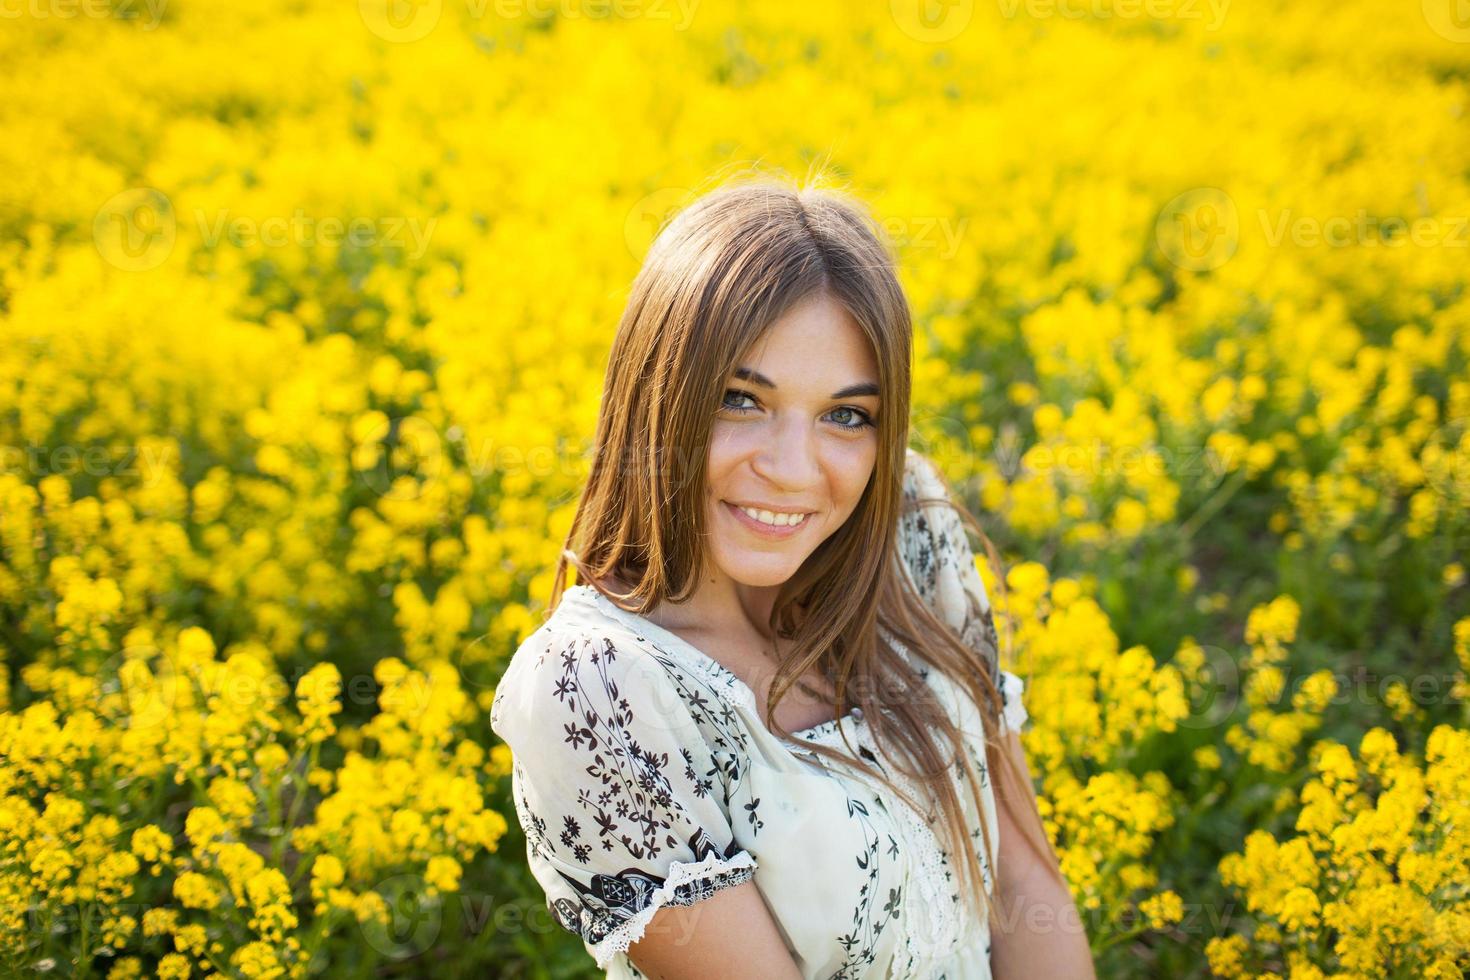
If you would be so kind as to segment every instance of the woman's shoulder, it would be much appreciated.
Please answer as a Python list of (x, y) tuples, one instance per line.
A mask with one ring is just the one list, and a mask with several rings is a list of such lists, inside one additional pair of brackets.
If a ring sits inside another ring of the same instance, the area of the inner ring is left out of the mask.
[(684, 665), (628, 625), (604, 613), (578, 595), (567, 594), (549, 617), (518, 646), (496, 687), (490, 711), (490, 728), (514, 750), (519, 744), (580, 728), (594, 728), (599, 721), (620, 727), (658, 727), (664, 734), (686, 739), (705, 738), (703, 716), (714, 712), (714, 700), (683, 670)]
[(937, 465), (924, 453), (912, 447), (907, 447), (905, 455), (903, 486), (905, 496), (916, 497), (942, 493), (947, 495), (947, 487)]
[(614, 620), (598, 617), (565, 596), (548, 617), (518, 645), (497, 685), (491, 711), (492, 730), (502, 720), (507, 703), (534, 690), (557, 697), (577, 694), (584, 674), (599, 674), (616, 685), (624, 675), (634, 670), (641, 651), (635, 637), (626, 634)]
[[(910, 447), (907, 452), (903, 482), (904, 507), (898, 522), (898, 558), (921, 596), (932, 603), (936, 601), (946, 576), (958, 582), (976, 573), (973, 554), (958, 510), (955, 506), (948, 484), (933, 461)], [(988, 605), (981, 586), (979, 598)]]

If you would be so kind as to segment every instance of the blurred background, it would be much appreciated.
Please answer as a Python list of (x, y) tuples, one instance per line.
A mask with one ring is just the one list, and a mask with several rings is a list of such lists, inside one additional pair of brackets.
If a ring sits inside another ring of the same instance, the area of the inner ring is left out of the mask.
[(543, 907), (508, 796), (509, 754), (487, 727), (493, 687), (512, 650), (539, 623), (589, 452), (607, 350), (641, 256), (670, 214), (736, 174), (820, 175), (866, 200), (893, 246), (916, 317), (914, 444), (934, 459), (1001, 549), (1002, 566), (980, 565), (998, 609), (1006, 666), (1027, 680), (1027, 756), (1103, 977), (1461, 977), (1470, 962), (1470, 547), (1470, 169), (1470, 7), (1462, 0), (898, 0), (867, 3), (682, 0), (261, 0), (7, 0), (0, 11), (0, 478), (0, 974), (35, 976), (593, 976), (592, 960)]

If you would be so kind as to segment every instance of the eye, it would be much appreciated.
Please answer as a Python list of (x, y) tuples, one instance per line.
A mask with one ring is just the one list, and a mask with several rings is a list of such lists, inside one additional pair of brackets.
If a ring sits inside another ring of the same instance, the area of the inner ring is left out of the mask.
[(738, 413), (743, 413), (756, 410), (754, 406), (739, 406), (730, 404), (729, 400), (732, 395), (737, 399), (742, 398), (755, 400), (754, 396), (747, 392), (737, 389), (728, 389), (724, 394), (721, 407), (727, 410)]
[(843, 413), (855, 417), (856, 421), (851, 423), (838, 422), (839, 427), (852, 430), (856, 430), (866, 427), (874, 426), (875, 424), (872, 418), (867, 412), (852, 406), (843, 406), (833, 410), (831, 414), (836, 415)]
[[(867, 427), (877, 427), (871, 415), (862, 409), (852, 406), (841, 406), (831, 411), (828, 416), (838, 416), (847, 421), (836, 421), (837, 427), (849, 431), (857, 431)], [(730, 403), (744, 398), (752, 402), (758, 401), (754, 395), (741, 389), (727, 389), (722, 399), (721, 408), (726, 411), (741, 414), (757, 411), (759, 405), (740, 405)]]

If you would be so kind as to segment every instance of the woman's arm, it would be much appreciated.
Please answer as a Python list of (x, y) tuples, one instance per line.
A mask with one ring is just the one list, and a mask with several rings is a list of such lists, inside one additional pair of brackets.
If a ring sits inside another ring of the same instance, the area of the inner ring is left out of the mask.
[[(1000, 901), (991, 920), (991, 967), (996, 980), (1030, 980), (1033, 976), (1069, 980), (1095, 980), (1096, 976), (1086, 932), (1060, 868), (1050, 856), (1042, 858), (1028, 843), (1010, 811), (996, 800), (999, 836), (997, 870)], [(1011, 787), (1008, 778), (998, 792), (1010, 791), (1024, 819), (1036, 820), (1035, 792), (1019, 735), (1014, 730), (1003, 736), (1002, 744), (1025, 778), (1025, 786)], [(1005, 767), (992, 761), (988, 770), (1004, 779)]]
[(717, 980), (802, 980), (802, 976), (754, 881), (747, 881), (737, 886), (725, 888), (691, 906), (667, 906), (658, 910), (650, 920), (641, 939), (629, 947), (627, 956), (640, 971), (652, 980), (684, 980), (690, 978)]

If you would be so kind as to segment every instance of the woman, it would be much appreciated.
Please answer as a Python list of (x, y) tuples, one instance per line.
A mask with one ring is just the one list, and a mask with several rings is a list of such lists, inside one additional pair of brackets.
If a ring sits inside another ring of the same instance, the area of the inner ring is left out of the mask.
[[(957, 509), (937, 468), (908, 446), (911, 317), (890, 256), (863, 208), (842, 195), (762, 181), (728, 186), (698, 199), (661, 231), (637, 277), (609, 358), (592, 470), (558, 567), (549, 619), (518, 648), (494, 696), (491, 727), (513, 750), (512, 791), (532, 870), (558, 923), (579, 936), (609, 977), (1093, 977), (1087, 942), (1039, 817), (1017, 731), (1025, 719), (1019, 678), (1000, 670), (990, 607)], [(569, 560), (581, 583), (563, 591)]]

